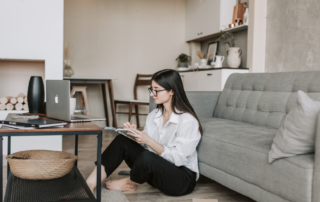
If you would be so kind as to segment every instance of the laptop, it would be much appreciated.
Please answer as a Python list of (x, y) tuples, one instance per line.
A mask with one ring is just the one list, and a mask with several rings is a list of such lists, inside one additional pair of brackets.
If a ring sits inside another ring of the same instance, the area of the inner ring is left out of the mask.
[(102, 121), (107, 120), (104, 118), (95, 117), (84, 115), (70, 115), (70, 81), (68, 80), (46, 80), (46, 107), (47, 117), (50, 118), (72, 122), (95, 121)]

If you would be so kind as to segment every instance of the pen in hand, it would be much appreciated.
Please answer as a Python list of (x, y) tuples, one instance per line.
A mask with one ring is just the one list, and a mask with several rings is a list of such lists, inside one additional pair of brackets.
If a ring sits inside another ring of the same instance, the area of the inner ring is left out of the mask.
[(131, 129), (131, 122), (132, 114), (129, 119), (129, 127), (130, 125), (129, 129)]

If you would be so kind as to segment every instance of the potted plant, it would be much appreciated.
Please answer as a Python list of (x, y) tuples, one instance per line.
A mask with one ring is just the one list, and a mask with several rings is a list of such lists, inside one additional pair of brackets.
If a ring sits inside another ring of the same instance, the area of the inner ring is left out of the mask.
[(227, 50), (227, 60), (228, 66), (233, 68), (237, 68), (240, 66), (241, 62), (241, 57), (242, 51), (239, 47), (235, 47), (235, 42), (236, 40), (231, 32), (223, 32), (223, 33), (218, 39), (218, 41), (223, 40), (224, 43), (229, 45), (229, 50)]
[(190, 61), (191, 57), (183, 53), (179, 55), (176, 59), (177, 62), (178, 60), (178, 67), (188, 67), (189, 59)]

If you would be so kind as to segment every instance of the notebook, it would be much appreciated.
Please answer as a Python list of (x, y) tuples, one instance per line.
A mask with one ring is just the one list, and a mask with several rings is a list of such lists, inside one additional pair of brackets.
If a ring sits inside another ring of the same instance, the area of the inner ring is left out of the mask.
[(3, 127), (7, 127), (15, 129), (35, 129), (35, 127), (30, 127), (22, 126), (12, 125), (6, 124), (2, 124), (1, 126), (0, 124), (0, 128)]
[(17, 126), (31, 127), (40, 128), (45, 128), (58, 126), (62, 126), (67, 124), (66, 122), (56, 121), (51, 120), (35, 119), (16, 119), (14, 120), (0, 120), (0, 124), (12, 125)]
[(134, 137), (128, 134), (127, 133), (127, 132), (131, 132), (135, 134), (137, 134), (137, 133), (129, 129), (125, 129), (119, 128), (117, 129), (113, 127), (105, 127), (105, 130), (110, 133), (114, 135), (115, 135), (119, 134), (124, 136), (134, 141), (136, 141)]

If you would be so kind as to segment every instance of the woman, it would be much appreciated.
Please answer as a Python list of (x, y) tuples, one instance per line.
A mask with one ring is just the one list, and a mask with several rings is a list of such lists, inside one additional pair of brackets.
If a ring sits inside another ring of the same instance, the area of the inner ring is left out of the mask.
[[(151, 87), (149, 91), (158, 107), (147, 116), (146, 125), (143, 131), (137, 130), (135, 125), (128, 122), (123, 124), (125, 128), (129, 128), (138, 134), (127, 133), (134, 136), (137, 142), (135, 142), (121, 135), (116, 136), (116, 137), (102, 154), (102, 165), (101, 172), (102, 181), (114, 171), (121, 163), (124, 160), (131, 169), (130, 173), (130, 177), (119, 180), (111, 180), (105, 182), (107, 188), (112, 190), (131, 191), (136, 190), (138, 185), (146, 182), (168, 195), (177, 196), (188, 194), (192, 192), (199, 177), (198, 160), (196, 148), (201, 138), (202, 128), (196, 115), (186, 96), (183, 86), (181, 78), (178, 72), (170, 69), (167, 69), (156, 72), (151, 79)], [(97, 169), (95, 168), (86, 181), (92, 192), (96, 186), (96, 175)], [(139, 144), (147, 144), (147, 150)]]

